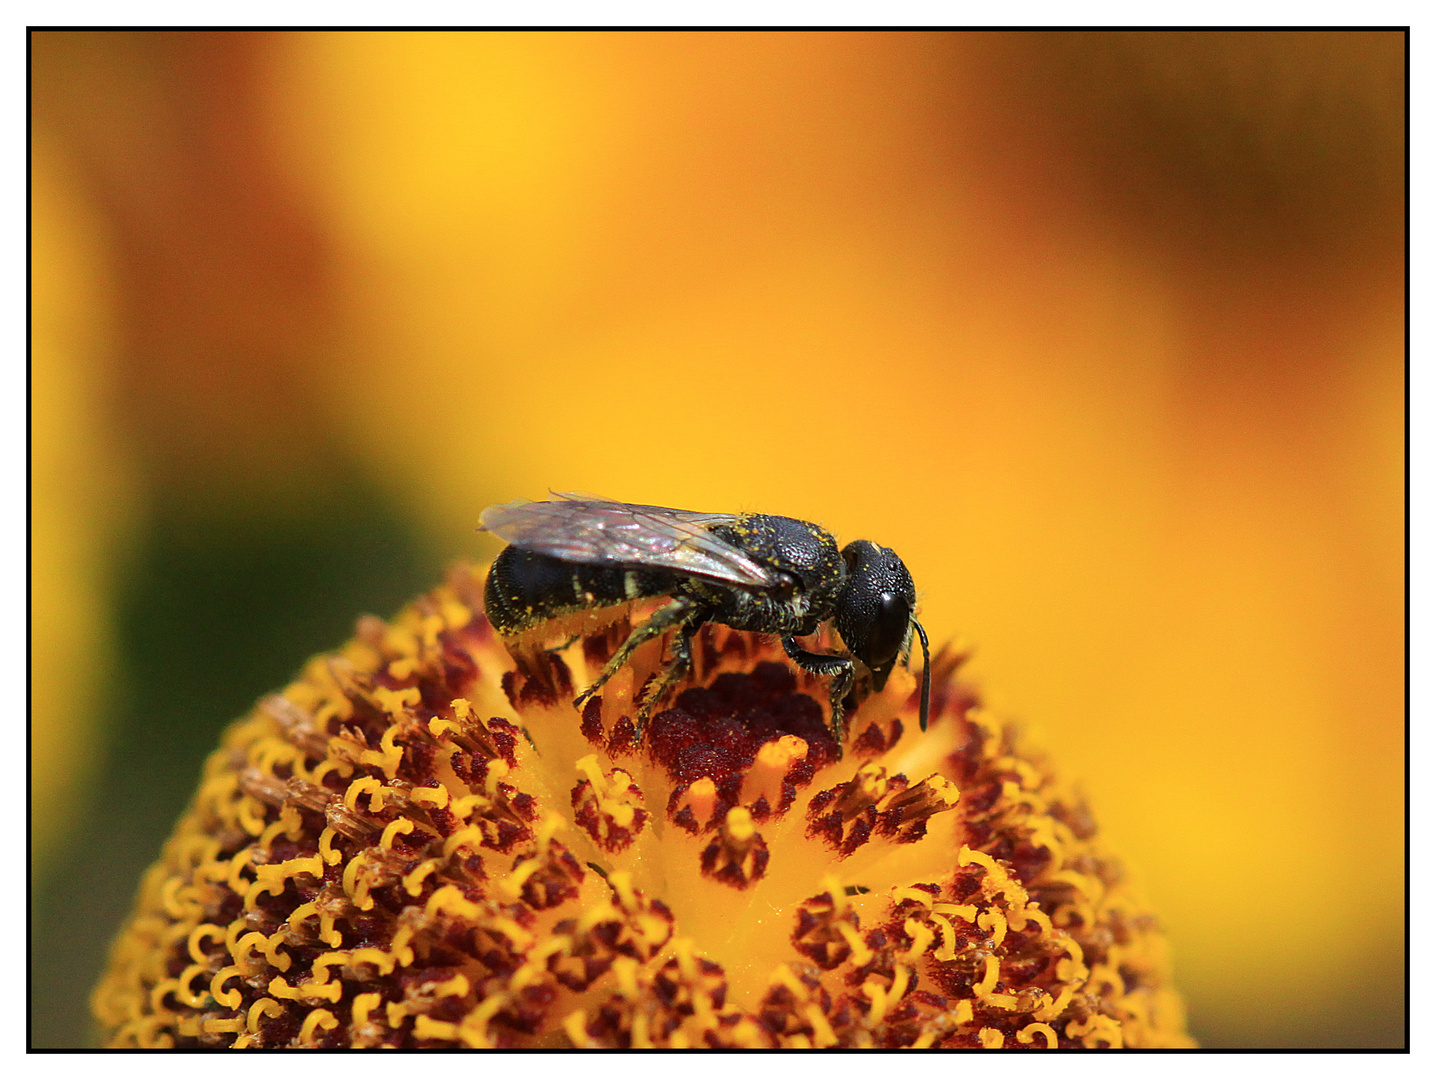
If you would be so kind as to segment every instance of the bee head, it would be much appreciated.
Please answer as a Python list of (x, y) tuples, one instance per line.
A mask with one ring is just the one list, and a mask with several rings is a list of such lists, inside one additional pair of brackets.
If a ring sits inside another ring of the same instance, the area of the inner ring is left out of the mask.
[(926, 730), (928, 698), (927, 637), (914, 617), (916, 594), (912, 577), (901, 559), (891, 550), (866, 540), (857, 540), (847, 545), (842, 553), (849, 573), (833, 620), (848, 650), (872, 672), (874, 689), (881, 691), (898, 658), (909, 645), (911, 632), (915, 629), (922, 640), (925, 660), (920, 723)]
[(846, 586), (840, 598), (835, 618), (837, 628), (849, 650), (873, 672), (876, 689), (881, 689), (898, 656), (909, 640), (909, 629), (916, 600), (914, 584), (906, 566), (893, 551), (866, 540), (857, 540), (847, 545), (842, 554), (848, 570)]

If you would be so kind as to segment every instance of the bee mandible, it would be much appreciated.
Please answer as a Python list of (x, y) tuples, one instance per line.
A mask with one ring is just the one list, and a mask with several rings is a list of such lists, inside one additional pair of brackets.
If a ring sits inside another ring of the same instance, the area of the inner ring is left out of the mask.
[[(787, 655), (803, 670), (829, 679), (830, 725), (840, 747), (844, 739), (844, 701), (855, 680), (855, 660), (870, 672), (873, 689), (881, 691), (898, 659), (908, 657), (914, 631), (921, 641), (924, 657), (919, 726), (926, 731), (930, 696), (930, 658), (926, 633), (915, 617), (916, 593), (909, 570), (893, 551), (867, 540), (854, 540), (840, 551), (833, 536), (816, 524), (774, 515), (705, 513), (603, 500), (590, 496), (559, 494), (551, 501), (518, 500), (483, 510), (480, 527), (508, 543), (491, 567), (485, 586), (485, 613), (498, 634), (513, 640), (560, 616), (663, 596), (672, 598), (630, 633), (596, 680), (573, 703), (580, 709), (647, 641), (672, 630), (671, 658), (639, 704), (635, 735), (639, 739), (651, 709), (692, 666), (692, 638), (706, 622), (778, 636)], [(811, 652), (798, 642), (830, 620), (850, 655)]]

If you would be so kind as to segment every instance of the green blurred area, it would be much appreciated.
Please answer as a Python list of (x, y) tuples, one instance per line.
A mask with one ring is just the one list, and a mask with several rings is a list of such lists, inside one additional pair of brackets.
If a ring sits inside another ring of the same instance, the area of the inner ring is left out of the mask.
[(84, 808), (59, 851), (35, 865), (32, 887), (31, 986), (31, 1045), (36, 1048), (76, 1048), (95, 1044), (88, 999), (122, 919), (127, 915), (143, 871), (154, 859), (196, 786), (202, 765), (224, 727), (292, 677), (310, 655), (333, 648), (351, 636), (356, 616), (369, 613), (387, 616), (437, 580), (441, 562), (424, 544), (411, 522), (358, 472), (344, 469), (322, 493), (304, 501), (251, 508), (217, 499), (161, 493), (121, 575), (115, 604), (118, 678), (102, 719), (110, 740)]

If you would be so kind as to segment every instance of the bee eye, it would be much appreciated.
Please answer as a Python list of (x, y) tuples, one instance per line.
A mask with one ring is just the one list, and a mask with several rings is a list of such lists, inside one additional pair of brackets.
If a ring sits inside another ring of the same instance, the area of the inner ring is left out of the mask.
[(911, 606), (906, 598), (898, 594), (885, 592), (880, 595), (873, 615), (865, 646), (864, 662), (870, 667), (877, 668), (894, 659), (901, 648), (911, 614)]

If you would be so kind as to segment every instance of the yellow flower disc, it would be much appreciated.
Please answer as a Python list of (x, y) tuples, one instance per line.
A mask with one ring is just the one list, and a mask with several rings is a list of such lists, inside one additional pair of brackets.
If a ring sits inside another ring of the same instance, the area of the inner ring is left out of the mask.
[(826, 685), (792, 667), (775, 640), (709, 625), (695, 641), (694, 668), (635, 740), (633, 697), (664, 662), (660, 640), (644, 647), (579, 714), (570, 701), (594, 680), (645, 607), (582, 623), (575, 639), (516, 664), (482, 616), (482, 572), (463, 567), (388, 624), (367, 617), (344, 649), (311, 661), (300, 678), (233, 726), (209, 761), (193, 803), (142, 884), (135, 912), (118, 939), (93, 1005), (112, 1046), (647, 1047), (1141, 1047), (1190, 1045), (1159, 931), (1098, 845), (1089, 811), (956, 676), (963, 657), (947, 649), (934, 658), (931, 728), (919, 732), (914, 676), (900, 669), (851, 713), (842, 752), (825, 725)]

